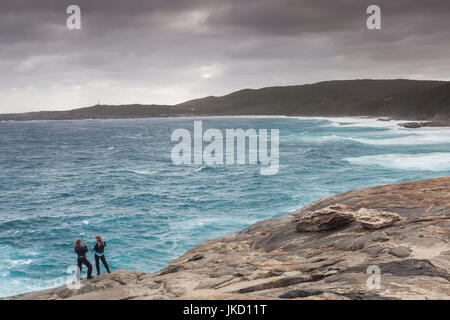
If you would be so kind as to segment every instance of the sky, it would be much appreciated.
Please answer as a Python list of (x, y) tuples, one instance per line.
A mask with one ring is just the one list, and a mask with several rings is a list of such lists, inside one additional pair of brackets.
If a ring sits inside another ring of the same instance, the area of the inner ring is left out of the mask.
[[(450, 0), (444, 0), (174, 0), (132, 0), (122, 1), (100, 0), (0, 0), (0, 113), (8, 113), (44, 110), (65, 110), (98, 104), (174, 104), (210, 95), (220, 96), (240, 89), (311, 83), (328, 80), (369, 78), (378, 79), (396, 78), (450, 80)], [(367, 7), (376, 3), (381, 9), (381, 30), (369, 30), (366, 25)], [(77, 4), (81, 10), (81, 29), (70, 30), (65, 23), (71, 14), (66, 14), (67, 6)]]

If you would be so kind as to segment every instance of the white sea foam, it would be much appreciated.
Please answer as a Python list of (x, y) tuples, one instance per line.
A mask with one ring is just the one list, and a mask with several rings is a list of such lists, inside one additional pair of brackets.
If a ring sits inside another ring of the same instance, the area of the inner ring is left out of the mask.
[(449, 137), (443, 136), (433, 136), (431, 135), (427, 136), (411, 135), (397, 138), (379, 139), (355, 138), (351, 138), (351, 140), (359, 142), (364, 144), (377, 145), (422, 145), (437, 144), (441, 144), (450, 143)]
[(359, 118), (355, 119), (351, 118), (339, 118), (332, 120), (336, 126), (343, 127), (357, 127), (380, 128), (398, 128), (400, 123), (408, 122), (412, 121), (393, 120), (385, 121), (380, 121), (376, 119), (370, 118)]
[(381, 121), (376, 118), (362, 117), (294, 117), (301, 120), (326, 120), (331, 122), (330, 126), (339, 127), (359, 127), (382, 128), (397, 128), (400, 123), (411, 122), (415, 122), (408, 120), (397, 120)]
[(202, 166), (197, 168), (196, 169), (195, 167), (194, 172), (198, 172), (203, 170), (207, 168), (207, 166)]
[(304, 136), (300, 137), (300, 140), (307, 142), (318, 143), (325, 143), (335, 141), (335, 142), (339, 141), (343, 141), (348, 139), (350, 139), (345, 137), (333, 134), (332, 135), (316, 136)]
[(19, 259), (17, 260), (7, 260), (8, 263), (14, 266), (19, 265), (28, 265), (32, 263), (34, 261), (31, 259)]
[[(38, 291), (62, 286), (68, 281), (68, 276), (52, 279), (44, 279), (42, 278), (38, 279), (28, 278), (24, 278), (23, 281), (11, 280), (6, 281), (2, 283), (2, 287), (0, 291), (0, 297), (6, 297), (17, 294), (33, 291)], [(9, 271), (0, 275), (7, 277), (9, 275)]]
[(152, 174), (156, 173), (156, 171), (140, 170), (135, 170), (129, 169), (129, 171), (137, 174), (144, 175), (154, 175)]
[(375, 138), (357, 137), (352, 137), (340, 136), (338, 131), (333, 135), (321, 137), (311, 137), (305, 136), (305, 139), (319, 142), (331, 140), (346, 139), (369, 145), (422, 145), (443, 144), (450, 143), (450, 127), (434, 127), (412, 128), (404, 128), (399, 126), (399, 124), (412, 121), (398, 120), (380, 121), (375, 118), (357, 117), (334, 117), (330, 118), (324, 117), (315, 117), (311, 118), (305, 117), (298, 117), (298, 119), (306, 120), (309, 119), (326, 120), (330, 122), (328, 125), (336, 128), (347, 127), (384, 128), (388, 130), (375, 131), (370, 134)]
[[(352, 140), (362, 143), (366, 144), (375, 145), (419, 145), (442, 144), (446, 144), (450, 143), (450, 128), (444, 127), (446, 128), (432, 128), (410, 129), (394, 128), (390, 130), (385, 132), (386, 138), (380, 139), (378, 134), (377, 139), (361, 138), (352, 138)], [(396, 137), (394, 136), (399, 135)]]
[(445, 171), (450, 170), (450, 153), (430, 153), (426, 154), (422, 153), (423, 154), (386, 154), (370, 156), (355, 157), (345, 158), (344, 160), (357, 165), (376, 165), (391, 168), (405, 170), (414, 170)]

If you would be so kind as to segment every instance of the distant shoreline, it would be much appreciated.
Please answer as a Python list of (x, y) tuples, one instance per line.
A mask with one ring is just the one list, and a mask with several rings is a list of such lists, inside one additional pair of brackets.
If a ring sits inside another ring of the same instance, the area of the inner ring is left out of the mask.
[(47, 111), (0, 114), (0, 121), (64, 120), (103, 119), (205, 117), (271, 116), (286, 117), (370, 117), (375, 118), (421, 122), (410, 127), (435, 126), (450, 126), (450, 82), (441, 81), (399, 80), (367, 80), (340, 80), (320, 82), (306, 85), (270, 87), (258, 89), (243, 89), (221, 97), (212, 96), (191, 100), (175, 105), (145, 105), (139, 104), (117, 105), (97, 105), (64, 111)]
[(161, 119), (179, 119), (202, 118), (225, 118), (223, 119), (232, 118), (262, 118), (260, 119), (269, 118), (294, 118), (308, 120), (312, 119), (325, 120), (342, 118), (355, 119), (369, 119), (384, 122), (396, 121), (398, 126), (411, 129), (427, 127), (450, 127), (450, 121), (429, 121), (406, 119), (396, 119), (392, 118), (386, 119), (384, 117), (364, 116), (305, 116), (283, 115), (185, 115), (181, 116), (174, 116), (140, 117), (114, 118), (91, 118), (69, 119), (45, 119), (11, 120), (4, 120), (0, 119), (0, 122), (29, 122), (52, 121), (74, 121), (97, 120), (118, 120)]

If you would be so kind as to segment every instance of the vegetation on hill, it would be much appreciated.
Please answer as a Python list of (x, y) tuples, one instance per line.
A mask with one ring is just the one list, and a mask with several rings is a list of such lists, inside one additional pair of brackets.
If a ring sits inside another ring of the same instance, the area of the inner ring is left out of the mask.
[(47, 111), (11, 114), (0, 114), (0, 120), (47, 120), (125, 118), (142, 118), (147, 117), (236, 115), (280, 115), (303, 116), (378, 116), (419, 120), (450, 121), (450, 82), (436, 81), (401, 80), (337, 80), (321, 82), (313, 84), (240, 90), (221, 97), (207, 97), (188, 101), (174, 106), (162, 105), (121, 105), (117, 106), (99, 105), (67, 111)]

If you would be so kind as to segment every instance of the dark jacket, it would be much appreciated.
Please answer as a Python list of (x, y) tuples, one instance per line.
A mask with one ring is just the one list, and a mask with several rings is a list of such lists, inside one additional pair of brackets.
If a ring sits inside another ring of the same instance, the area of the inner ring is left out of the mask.
[(85, 244), (85, 246), (75, 246), (75, 249), (74, 249), (78, 256), (78, 258), (85, 258), (86, 254), (87, 251), (88, 253), (88, 248)]
[(106, 246), (106, 242), (104, 241), (98, 242), (98, 240), (93, 248), (94, 251), (98, 253), (104, 253), (104, 249)]

